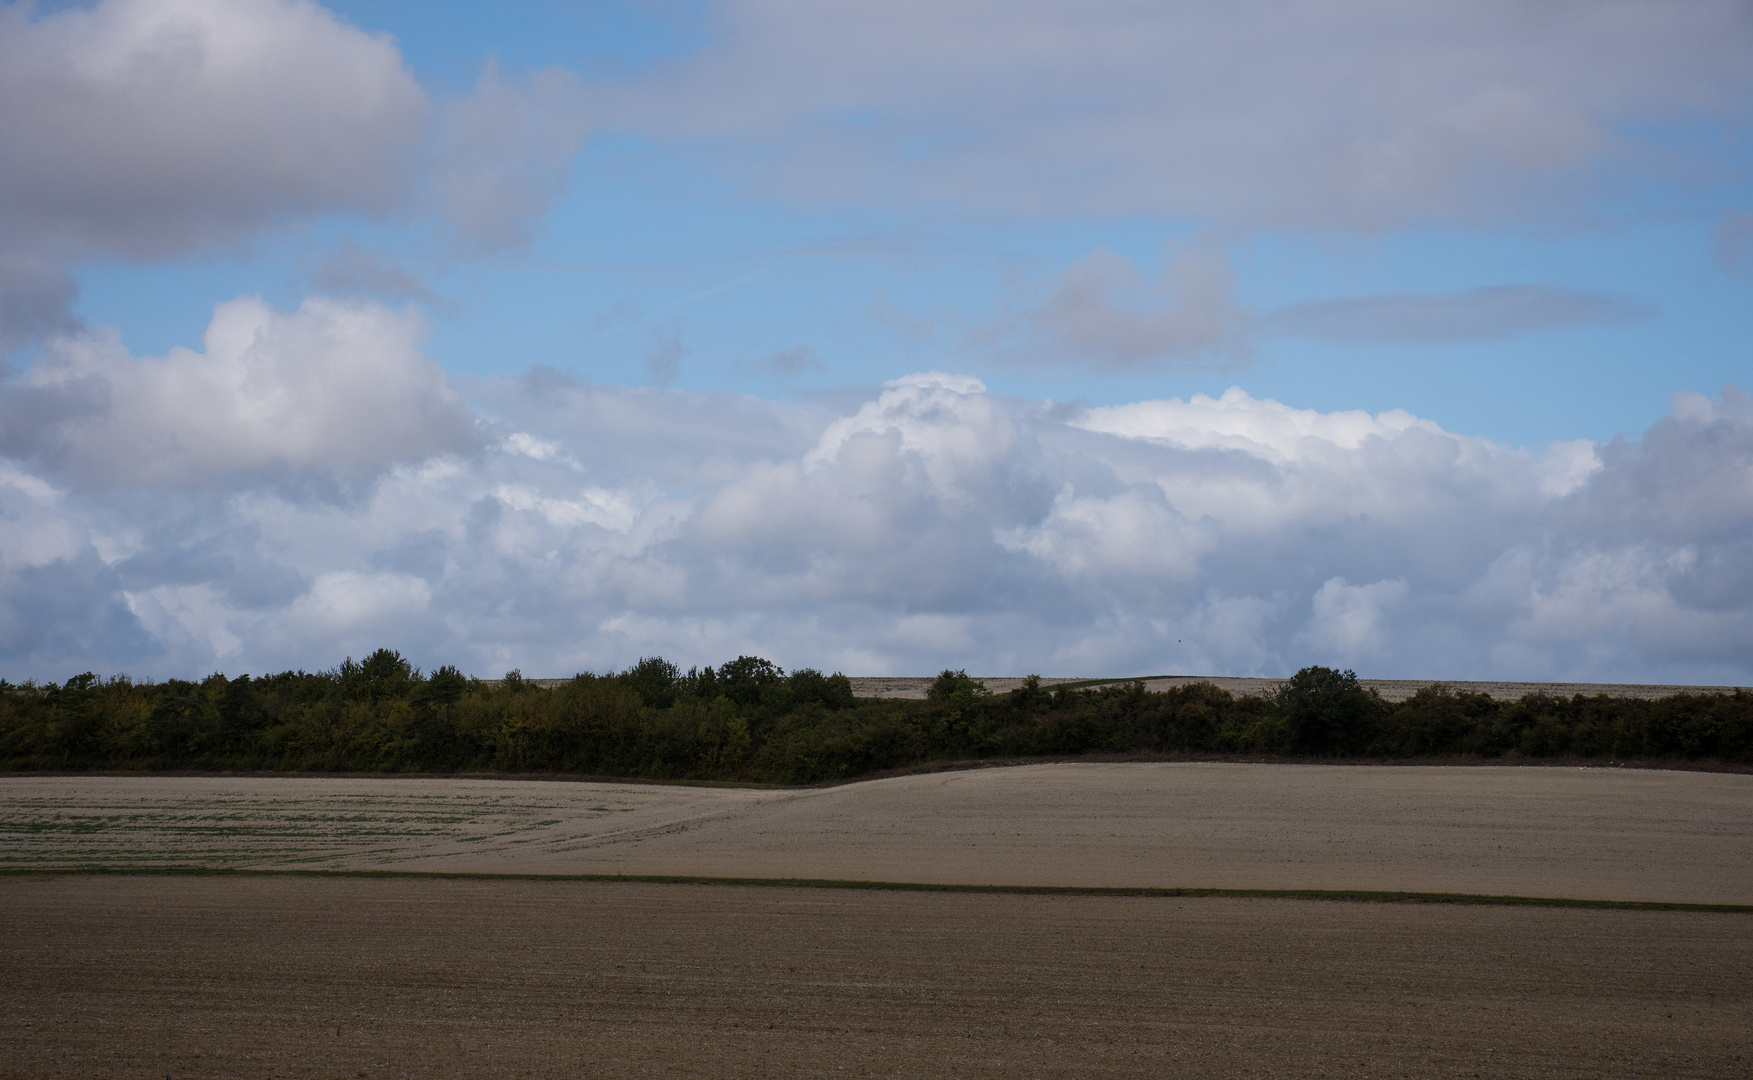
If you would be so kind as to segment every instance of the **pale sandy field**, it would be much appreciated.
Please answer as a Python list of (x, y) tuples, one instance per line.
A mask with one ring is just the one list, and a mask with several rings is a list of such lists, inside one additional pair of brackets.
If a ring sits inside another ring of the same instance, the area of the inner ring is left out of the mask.
[[(1359, 679), (1361, 684), (1376, 691), (1386, 702), (1404, 701), (1426, 687), (1441, 685), (1457, 691), (1485, 694), (1498, 700), (1515, 700), (1534, 692), (1569, 698), (1575, 694), (1654, 699), (1685, 693), (1733, 692), (1738, 688), (1726, 686), (1470, 681), (1419, 679)], [(1161, 676), (1140, 678), (1147, 690), (1158, 692), (1199, 682), (1208, 682), (1234, 695), (1271, 696), (1286, 680), (1282, 678), (1252, 677)], [(851, 677), (854, 694), (862, 697), (924, 699), (934, 678), (930, 677)], [(980, 677), (979, 680), (992, 693), (1005, 693), (1024, 684), (1023, 676)], [(1040, 677), (1041, 686), (1093, 682), (1079, 677)], [(541, 680), (545, 685), (558, 685), (566, 680)]]
[(1004, 885), (1406, 891), (1697, 903), (1753, 904), (1753, 775), (1625, 769), (1108, 763), (1037, 765), (909, 776), (820, 789), (764, 790), (627, 784), (437, 779), (22, 777), (0, 779), (0, 867), (342, 869), (488, 873), (682, 875)]

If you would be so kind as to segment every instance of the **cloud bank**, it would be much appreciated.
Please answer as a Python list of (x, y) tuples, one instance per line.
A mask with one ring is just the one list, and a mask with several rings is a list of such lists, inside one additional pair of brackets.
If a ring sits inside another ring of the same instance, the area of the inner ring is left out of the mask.
[(709, 47), (592, 94), (608, 125), (694, 147), (771, 190), (802, 199), (882, 205), (919, 201), (1044, 214), (1149, 214), (1210, 220), (1230, 229), (1289, 228), (1372, 230), (1435, 222), (1478, 224), (1575, 213), (1632, 196), (1648, 182), (1713, 185), (1729, 179), (1695, 135), (1746, 124), (1753, 95), (1753, 19), (1738, 0), (1563, 0), (1535, 5), (1499, 0), (1459, 5), (1428, 0), (1363, 0), (1139, 3), (1134, 0), (862, 0), (826, 5), (803, 0), (728, 0), (713, 7), (715, 33)]
[(601, 671), (656, 652), (687, 665), (754, 651), (784, 664), (861, 672), (930, 672), (948, 664), (993, 672), (1275, 674), (1322, 662), (1382, 675), (1753, 682), (1753, 404), (1732, 387), (1716, 400), (1686, 394), (1642, 437), (1521, 450), (1454, 433), (1407, 413), (1312, 412), (1242, 392), (1087, 409), (994, 395), (971, 377), (931, 372), (893, 381), (846, 410), (733, 395), (594, 386), (551, 371), (457, 385), (418, 353), (418, 320), (375, 304), (315, 299), (288, 313), (247, 297), (218, 306), (202, 351), (134, 358), (100, 335), (66, 336), (3, 393), (8, 419), (0, 477), (0, 654), (6, 677), (60, 677), (89, 668), (158, 676), (325, 665), (383, 644), (485, 674)]

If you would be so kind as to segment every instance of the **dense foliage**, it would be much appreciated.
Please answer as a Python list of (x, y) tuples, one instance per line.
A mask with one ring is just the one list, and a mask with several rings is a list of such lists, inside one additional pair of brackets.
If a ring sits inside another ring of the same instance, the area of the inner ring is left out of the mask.
[(993, 694), (961, 671), (944, 671), (923, 701), (855, 699), (848, 679), (806, 668), (787, 674), (765, 659), (746, 657), (685, 673), (658, 657), (610, 675), (582, 674), (553, 689), (537, 687), (514, 672), (491, 685), (444, 666), (426, 676), (391, 650), (326, 671), (154, 683), (80, 675), (60, 685), (0, 685), (0, 767), (12, 770), (129, 769), (556, 772), (634, 777), (799, 783), (839, 779), (935, 761), (1093, 753), (1377, 758), (1496, 757), (1669, 758), (1753, 762), (1753, 693), (1684, 694), (1657, 700), (1532, 694), (1512, 703), (1434, 686), (1399, 704), (1384, 702), (1350, 673), (1312, 666), (1297, 673), (1272, 697), (1234, 696), (1206, 682), (1154, 694), (1138, 683), (1046, 688), (1033, 679), (1009, 693)]

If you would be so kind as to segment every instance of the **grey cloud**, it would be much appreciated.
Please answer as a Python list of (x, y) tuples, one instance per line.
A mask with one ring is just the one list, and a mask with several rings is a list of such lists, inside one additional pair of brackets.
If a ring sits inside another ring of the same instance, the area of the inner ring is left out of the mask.
[(1745, 273), (1753, 270), (1753, 213), (1726, 210), (1720, 218), (1714, 231), (1713, 244), (1716, 262), (1721, 268), (1732, 273)]
[(53, 256), (99, 254), (146, 258), (174, 256), (204, 244), (231, 241), (292, 214), (345, 210), (388, 211), (402, 200), (423, 139), (428, 103), (389, 40), (350, 27), (316, 4), (274, 0), (104, 0), (34, 19), (30, 4), (0, 8), (0, 139), (9, 149), (0, 159), (0, 243)]
[(649, 333), (649, 338), (643, 357), (643, 365), (650, 376), (660, 386), (667, 386), (678, 377), (681, 361), (687, 357), (689, 350), (682, 337), (682, 328), (677, 325), (669, 327), (653, 327)]
[(970, 343), (977, 347), (996, 347), (1003, 358), (1022, 363), (1063, 363), (1110, 371), (1233, 368), (1246, 361), (1248, 316), (1234, 296), (1231, 269), (1220, 252), (1202, 251), (1181, 254), (1170, 263), (1160, 281), (1149, 281), (1129, 258), (1100, 249), (1064, 270), (1043, 297), (1026, 299), (1019, 310), (973, 333)]
[(0, 660), (16, 677), (126, 668), (141, 676), (311, 666), (387, 643), (426, 665), (451, 662), (482, 673), (603, 670), (655, 652), (688, 665), (754, 651), (783, 663), (877, 673), (969, 669), (1107, 674), (1162, 670), (1282, 674), (1308, 663), (1338, 664), (1385, 676), (1635, 679), (1747, 683), (1753, 675), (1753, 582), (1745, 537), (1753, 534), (1753, 416), (1740, 392), (1677, 398), (1673, 413), (1635, 441), (1558, 444), (1537, 454), (1455, 434), (1406, 413), (1312, 412), (1243, 394), (1067, 410), (992, 394), (969, 378), (933, 372), (893, 382), (847, 410), (779, 403), (739, 395), (598, 386), (549, 372), (463, 384), (492, 440), (475, 453), (390, 464), (360, 500), (293, 500), (271, 486), (159, 488), (150, 499), (87, 493), (14, 456), (0, 461)]
[(1258, 323), (1260, 331), (1285, 336), (1363, 343), (1422, 344), (1492, 340), (1576, 326), (1636, 322), (1651, 317), (1648, 307), (1625, 299), (1537, 284), (1480, 287), (1449, 294), (1417, 293), (1382, 294), (1294, 304), (1275, 310)]
[(442, 215), (469, 248), (482, 252), (529, 244), (531, 224), (544, 215), (563, 189), (573, 158), (582, 145), (589, 128), (580, 79), (565, 69), (549, 68), (524, 75), (514, 82), (502, 77), (495, 63), (488, 63), (471, 95), (448, 106), (440, 129), (438, 160), (433, 184)]
[[(0, 6), (0, 184), (0, 252), (57, 266), (97, 256), (156, 261), (246, 240), (263, 230), (329, 213), (408, 214), (440, 226), (462, 255), (477, 256), (520, 246), (563, 189), (573, 157), (584, 140), (586, 113), (579, 78), (561, 69), (503, 74), (490, 62), (471, 92), (434, 109), (388, 36), (364, 32), (307, 0), (100, 0), (92, 6), (39, 15), (29, 4)], [(313, 271), (318, 289), (433, 301), (413, 274), (348, 242)], [(19, 300), (0, 299), (7, 325), (48, 306), (40, 292)]]
[(309, 273), (309, 282), (319, 293), (363, 296), (390, 301), (416, 300), (431, 308), (448, 306), (418, 277), (403, 266), (379, 253), (368, 249), (347, 236)]
[(686, 145), (772, 190), (805, 201), (937, 202), (1029, 213), (1138, 213), (1198, 217), (1232, 227), (1388, 228), (1415, 222), (1474, 222), (1559, 216), (1711, 172), (1677, 162), (1664, 128), (1705, 118), (1744, 124), (1753, 98), (1753, 24), (1734, 0), (1522, 3), (1352, 0), (1247, 4), (1063, 0), (1020, 5), (999, 0), (873, 0), (827, 5), (801, 0), (728, 0), (715, 10), (718, 35), (700, 52), (590, 92), (606, 125)]
[(12, 350), (49, 334), (70, 332), (79, 325), (70, 307), (78, 292), (77, 285), (68, 274), (54, 266), (37, 259), (0, 253), (0, 362)]
[(806, 372), (825, 373), (828, 369), (813, 346), (800, 343), (789, 348), (777, 351), (745, 366), (782, 378), (790, 378)]
[(1672, 412), (1636, 438), (1619, 437), (1601, 447), (1599, 455), (1606, 466), (1592, 484), (1572, 495), (1565, 508), (1567, 531), (1623, 544), (1652, 541), (1680, 549), (1692, 544), (1692, 559), (1705, 549), (1739, 545), (1748, 535), (1747, 523), (1753, 520), (1753, 396), (1729, 385), (1715, 401), (1691, 392), (1677, 394)]
[(917, 315), (892, 301), (885, 295), (880, 295), (868, 309), (868, 317), (878, 325), (905, 340), (916, 342), (927, 341), (937, 336), (941, 324), (953, 318), (946, 308), (934, 314)]
[(598, 314), (592, 322), (596, 333), (634, 331), (643, 341), (640, 348), (642, 364), (647, 374), (657, 386), (668, 387), (679, 375), (681, 363), (691, 352), (685, 338), (688, 324), (683, 319), (647, 317), (633, 301), (622, 299)]

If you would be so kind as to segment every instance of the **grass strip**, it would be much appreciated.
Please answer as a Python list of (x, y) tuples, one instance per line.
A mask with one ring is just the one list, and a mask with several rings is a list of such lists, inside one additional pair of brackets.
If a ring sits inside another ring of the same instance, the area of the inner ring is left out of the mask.
[(731, 877), (686, 875), (561, 874), (375, 870), (260, 869), (205, 867), (120, 867), (84, 866), (59, 868), (0, 867), (0, 878), (45, 876), (286, 877), (626, 883), (631, 884), (685, 884), (736, 887), (805, 888), (900, 892), (1189, 898), (1259, 898), (1352, 902), (1516, 906), (1753, 914), (1753, 904), (1727, 904), (1613, 900), (1435, 892), (1299, 889), (1242, 889), (1171, 887), (988, 885), (827, 879)]

